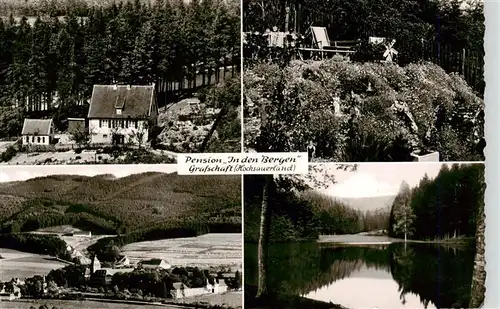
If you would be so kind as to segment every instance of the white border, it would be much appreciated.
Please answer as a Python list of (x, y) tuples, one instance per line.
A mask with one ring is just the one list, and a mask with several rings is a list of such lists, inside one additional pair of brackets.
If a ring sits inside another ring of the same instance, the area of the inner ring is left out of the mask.
[(500, 61), (497, 59), (500, 54), (500, 45), (498, 40), (500, 39), (500, 2), (497, 0), (484, 0), (485, 27), (485, 37), (484, 41), (485, 53), (485, 67), (484, 74), (486, 83), (485, 94), (485, 137), (487, 144), (485, 151), (485, 180), (487, 185), (485, 195), (485, 253), (486, 287), (485, 298), (483, 308), (500, 308), (500, 287), (499, 282), (500, 276), (500, 272), (497, 264), (500, 260), (498, 235), (500, 234), (499, 221), (500, 213), (498, 209), (500, 198), (499, 184), (500, 168), (498, 161), (498, 156), (500, 152), (498, 140), (499, 124), (498, 117), (500, 114), (499, 106), (500, 86)]

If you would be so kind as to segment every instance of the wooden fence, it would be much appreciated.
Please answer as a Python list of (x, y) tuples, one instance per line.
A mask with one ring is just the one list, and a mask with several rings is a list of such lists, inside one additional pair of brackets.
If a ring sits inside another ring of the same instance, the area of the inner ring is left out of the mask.
[(395, 48), (399, 53), (397, 57), (398, 64), (403, 65), (420, 61), (430, 61), (442, 67), (446, 72), (450, 73), (454, 72), (460, 74), (471, 87), (480, 95), (484, 95), (484, 89), (485, 85), (484, 78), (484, 53), (477, 52), (468, 50), (464, 48), (459, 48), (446, 44), (442, 44), (436, 40), (429, 42), (423, 42), (419, 44), (403, 42), (396, 42)]

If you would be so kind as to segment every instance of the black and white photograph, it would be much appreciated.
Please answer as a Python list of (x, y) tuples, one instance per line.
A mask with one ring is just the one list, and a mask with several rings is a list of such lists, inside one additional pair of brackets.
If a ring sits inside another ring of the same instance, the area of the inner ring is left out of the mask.
[(258, 0), (243, 0), (244, 112), (244, 151), (269, 152), (308, 152), (311, 162), (340, 162), (483, 161), (486, 142), (484, 138), (484, 30), (483, 0), (415, 0), (393, 1), (358, 0), (349, 1), (335, 0), (262, 1)]
[(242, 308), (242, 262), (241, 175), (189, 176), (177, 175), (177, 165), (109, 165), (100, 167), (78, 166), (66, 166), (4, 167), (0, 174), (0, 308), (8, 309), (144, 308), (203, 308), (207, 309), (226, 308)]
[(178, 153), (219, 152), (241, 152), (241, 59), (240, 0), (179, 1), (175, 0), (118, 0), (114, 1), (72, 0), (1, 0), (0, 5), (0, 163), (6, 165), (175, 163)]
[(457, 163), (423, 162), (409, 163), (312, 164), (309, 175), (244, 176), (244, 273), (245, 309), (301, 308), (356, 309), (379, 308), (483, 308), (486, 284), (485, 256), (484, 163)]

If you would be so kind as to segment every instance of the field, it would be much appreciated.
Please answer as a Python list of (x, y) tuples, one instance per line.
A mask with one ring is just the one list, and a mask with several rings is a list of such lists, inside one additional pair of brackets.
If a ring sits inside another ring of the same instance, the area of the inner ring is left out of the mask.
[[(0, 260), (0, 281), (7, 281), (13, 278), (23, 278), (32, 277), (36, 275), (46, 275), (53, 269), (59, 269), (67, 265), (59, 262), (48, 256), (28, 253), (18, 251), (9, 249), (0, 248), (0, 255), (4, 258)], [(1, 308), (5, 308), (3, 303)]]
[(16, 300), (18, 301), (2, 302), (1, 309), (28, 309), (32, 306), (34, 306), (38, 309), (40, 305), (45, 305), (49, 308), (52, 308), (54, 306), (60, 309), (106, 309), (134, 309), (138, 308), (145, 309), (160, 309), (158, 308), (168, 309), (179, 308), (178, 306), (156, 305), (141, 305), (131, 304), (115, 303), (92, 301), (77, 301), (55, 300), (41, 300), (37, 301), (23, 300)]
[(186, 298), (184, 302), (188, 303), (203, 302), (208, 303), (213, 306), (217, 305), (222, 306), (224, 305), (229, 306), (232, 308), (242, 308), (242, 291), (237, 291), (235, 292), (229, 292), (221, 294), (210, 294), (193, 297)]
[(132, 263), (142, 259), (155, 258), (160, 258), (166, 260), (171, 264), (180, 266), (185, 265), (203, 267), (226, 265), (238, 268), (242, 262), (242, 234), (207, 234), (202, 236), (190, 238), (167, 239), (155, 241), (138, 242), (127, 245), (122, 248), (122, 253), (127, 255)]

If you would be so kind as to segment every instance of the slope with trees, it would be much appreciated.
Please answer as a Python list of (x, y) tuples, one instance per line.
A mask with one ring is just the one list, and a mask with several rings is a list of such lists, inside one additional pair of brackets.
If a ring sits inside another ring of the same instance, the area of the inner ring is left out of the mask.
[[(15, 235), (51, 226), (72, 225), (100, 234), (120, 234), (114, 240), (117, 245), (121, 246), (131, 242), (176, 237), (189, 237), (210, 232), (241, 232), (241, 178), (236, 176), (205, 176), (191, 177), (174, 174), (152, 173), (143, 173), (115, 179), (96, 177), (56, 175), (32, 179), (21, 182), (8, 182), (0, 185), (0, 195), (15, 198), (7, 198), (2, 205), (2, 215), (4, 207), (7, 211), (0, 219), (0, 228), (3, 235)], [(111, 239), (105, 238), (96, 247), (104, 251)]]
[(391, 211), (389, 236), (404, 238), (405, 228), (409, 238), (419, 240), (438, 240), (462, 237), (475, 237), (477, 223), (481, 215), (480, 211), (484, 204), (484, 192), (485, 188), (484, 175), (484, 164), (453, 164), (451, 168), (444, 164), (436, 178), (431, 179), (426, 175), (422, 178), (418, 186), (412, 189), (407, 186), (403, 185), (392, 207)]

